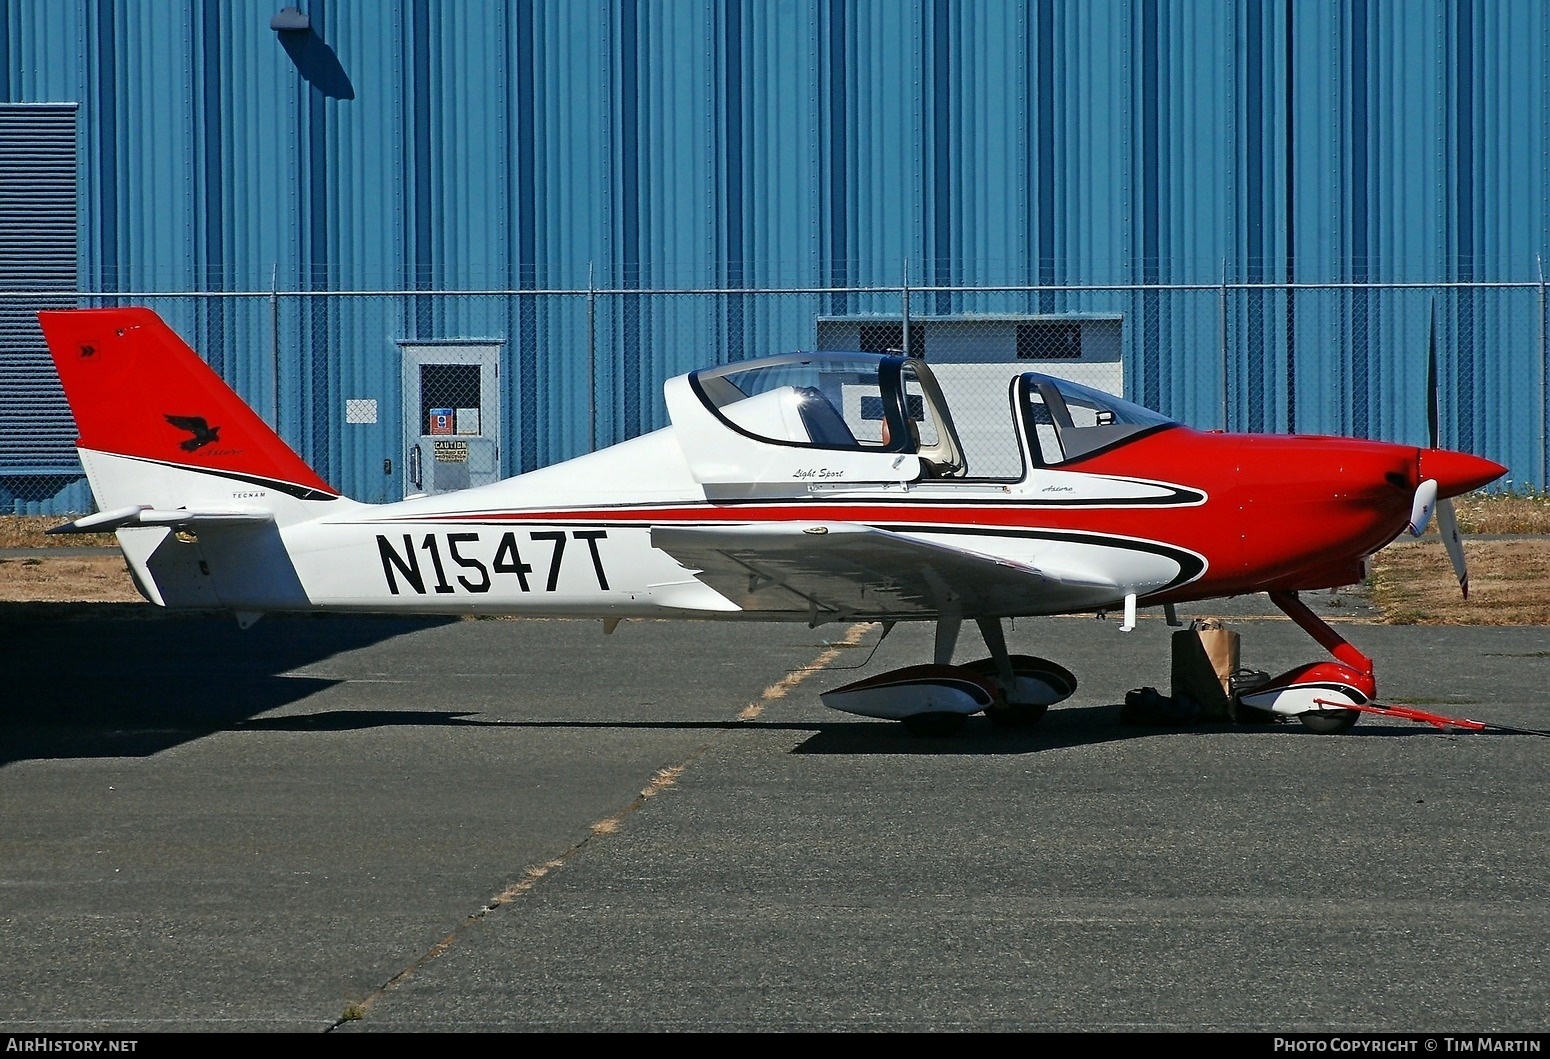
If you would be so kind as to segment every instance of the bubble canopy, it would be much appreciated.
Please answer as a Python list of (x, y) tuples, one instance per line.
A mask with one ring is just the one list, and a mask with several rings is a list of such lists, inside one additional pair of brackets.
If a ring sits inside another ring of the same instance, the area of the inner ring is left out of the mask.
[[(722, 423), (741, 434), (766, 443), (834, 451), (910, 453), (921, 457), (924, 473), (937, 477), (964, 477), (969, 473), (950, 404), (928, 365), (922, 360), (885, 354), (824, 352), (787, 354), (700, 370), (688, 376), (693, 393)], [(1012, 378), (1012, 400), (1007, 412), (1022, 418), (1033, 464), (1049, 466), (1071, 461), (1173, 422), (1168, 418), (1124, 399), (1068, 380), (1031, 372)]]

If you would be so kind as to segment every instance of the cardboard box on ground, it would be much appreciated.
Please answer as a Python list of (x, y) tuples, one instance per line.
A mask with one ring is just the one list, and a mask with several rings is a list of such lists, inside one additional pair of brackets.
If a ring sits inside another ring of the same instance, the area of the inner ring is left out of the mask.
[(1215, 618), (1198, 619), (1188, 628), (1174, 632), (1171, 639), (1171, 696), (1163, 696), (1154, 688), (1142, 688), (1129, 693), (1121, 717), (1125, 723), (1159, 725), (1189, 724), (1234, 719), (1233, 700), (1235, 675), (1240, 673), (1240, 635)]
[(1187, 697), (1199, 705), (1203, 719), (1228, 719), (1231, 711), (1232, 677), (1239, 669), (1240, 635), (1215, 618), (1197, 619), (1189, 628), (1174, 632), (1172, 638), (1172, 692), (1175, 699)]

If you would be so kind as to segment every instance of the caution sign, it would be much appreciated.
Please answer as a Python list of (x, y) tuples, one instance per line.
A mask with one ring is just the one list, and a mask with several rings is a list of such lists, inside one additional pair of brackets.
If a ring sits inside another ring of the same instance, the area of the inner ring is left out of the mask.
[(437, 462), (446, 463), (466, 463), (468, 459), (468, 443), (464, 441), (443, 441), (439, 440), (434, 443), (434, 457)]

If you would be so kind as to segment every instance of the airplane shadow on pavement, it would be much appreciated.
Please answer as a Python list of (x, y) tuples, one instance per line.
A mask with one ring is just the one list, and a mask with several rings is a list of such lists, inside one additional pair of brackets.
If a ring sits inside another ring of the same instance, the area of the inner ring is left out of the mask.
[(149, 755), (236, 725), (262, 713), (294, 703), (338, 682), (310, 677), (284, 675), (301, 666), (455, 619), (287, 616), (270, 617), (243, 631), (228, 614), (164, 614), (147, 605), (95, 604), (0, 604), (0, 643), (4, 644), (6, 695), (0, 703), (0, 766), (23, 760)]
[(1000, 728), (983, 716), (970, 717), (961, 732), (944, 738), (926, 738), (910, 735), (901, 724), (883, 721), (847, 721), (819, 726), (814, 735), (792, 751), (798, 754), (821, 755), (894, 754), (922, 756), (999, 756), (1029, 754), (1135, 740), (1185, 735), (1266, 738), (1364, 738), (1435, 737), (1439, 732), (1429, 726), (1368, 723), (1340, 736), (1320, 736), (1294, 720), (1268, 724), (1238, 724), (1228, 721), (1207, 721), (1169, 725), (1126, 724), (1121, 719), (1121, 706), (1115, 704), (1094, 706), (1055, 706), (1044, 720), (1025, 728)]
[[(95, 604), (0, 604), (0, 640), (5, 646), (7, 696), (0, 703), (0, 766), (24, 760), (146, 756), (222, 731), (332, 731), (404, 727), (487, 727), (549, 729), (787, 729), (811, 733), (789, 752), (810, 755), (1010, 756), (1176, 735), (1320, 738), (1296, 723), (1242, 726), (1221, 722), (1159, 726), (1124, 724), (1120, 705), (1057, 705), (1041, 722), (1026, 728), (1001, 728), (982, 716), (971, 717), (959, 733), (941, 739), (912, 736), (897, 722), (840, 716), (797, 722), (692, 719), (669, 712), (644, 721), (614, 713), (604, 693), (596, 717), (498, 719), (477, 709), (301, 710), (267, 718), (259, 715), (293, 705), (339, 684), (338, 680), (296, 672), (330, 657), (445, 624), (458, 619), (330, 615), (276, 615), (244, 631), (225, 613), (168, 614), (145, 605)], [(1427, 725), (1362, 724), (1344, 739), (1436, 735)]]

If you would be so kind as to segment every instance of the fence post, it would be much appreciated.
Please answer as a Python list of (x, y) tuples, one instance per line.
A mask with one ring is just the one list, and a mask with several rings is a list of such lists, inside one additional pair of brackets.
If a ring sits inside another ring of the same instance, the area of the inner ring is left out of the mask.
[(280, 350), (278, 333), (279, 321), (277, 279), (277, 263), (272, 268), (272, 277), (270, 301), (270, 319), (271, 365), (273, 377), (272, 424), (275, 433), (282, 436), (280, 415), (281, 401), (281, 383)]
[(1542, 255), (1536, 255), (1537, 259), (1539, 284), (1538, 293), (1539, 337), (1539, 394), (1541, 410), (1540, 420), (1539, 449), (1540, 464), (1537, 485), (1541, 492), (1547, 491), (1547, 480), (1550, 476), (1550, 455), (1547, 451), (1546, 421), (1550, 416), (1550, 409), (1546, 405), (1547, 338), (1546, 329), (1546, 283)]
[(1226, 258), (1222, 261), (1221, 284), (1219, 290), (1219, 344), (1221, 399), (1221, 426), (1224, 432), (1230, 429), (1230, 407), (1228, 346)]
[(595, 263), (589, 263), (589, 274), (587, 300), (587, 331), (589, 426), (589, 451), (596, 451), (597, 445), (596, 422), (596, 391), (597, 379), (596, 372), (595, 317), (596, 293), (594, 274)]
[(902, 300), (902, 339), (903, 355), (907, 358), (912, 357), (909, 285), (909, 277), (908, 258), (905, 258), (903, 264), (903, 281), (901, 290)]

